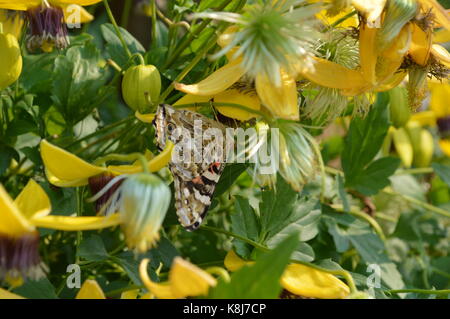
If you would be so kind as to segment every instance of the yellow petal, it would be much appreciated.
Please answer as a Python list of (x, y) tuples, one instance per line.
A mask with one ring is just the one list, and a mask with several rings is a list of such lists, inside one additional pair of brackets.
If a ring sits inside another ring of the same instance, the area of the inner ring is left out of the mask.
[(81, 287), (76, 297), (76, 299), (106, 299), (106, 298), (102, 289), (97, 282), (98, 281), (92, 280), (86, 280)]
[(450, 157), (450, 139), (442, 139), (438, 141), (440, 142), (439, 143), (440, 147), (444, 154), (448, 157)]
[(221, 103), (239, 104), (253, 110), (259, 111), (261, 107), (260, 101), (256, 93), (257, 92), (245, 92), (245, 90), (241, 91), (237, 89), (229, 89), (225, 91), (214, 96), (215, 105), (218, 111), (222, 114), (228, 117), (242, 121), (247, 121), (257, 116), (257, 114), (249, 112), (245, 110), (240, 109), (228, 106), (221, 106)]
[(70, 4), (68, 5), (64, 5), (62, 6), (64, 13), (64, 18), (65, 22), (69, 24), (86, 23), (91, 22), (94, 18), (87, 10), (80, 6), (75, 4)]
[(150, 259), (143, 259), (140, 264), (139, 269), (140, 277), (142, 281), (151, 295), (153, 295), (159, 299), (175, 299), (176, 297), (172, 294), (172, 289), (168, 282), (161, 284), (153, 282), (148, 275), (147, 268)]
[(404, 26), (395, 39), (390, 47), (384, 51), (380, 52), (376, 70), (377, 78), (378, 82), (382, 82), (392, 77), (398, 70), (403, 62), (404, 58), (410, 47), (411, 41), (412, 26), (409, 22), (408, 24)]
[(441, 43), (450, 42), (450, 30), (444, 29), (440, 29), (434, 33), (433, 40), (434, 43)]
[(40, 144), (41, 150), (41, 154), (46, 170), (50, 173), (52, 177), (55, 177), (59, 180), (67, 182), (76, 181), (77, 183), (81, 183), (87, 184), (89, 178), (100, 174), (106, 171), (106, 168), (92, 165), (72, 154), (56, 146), (51, 144), (45, 140), (42, 140)]
[(21, 296), (10, 292), (4, 289), (0, 288), (0, 299), (25, 299), (25, 298)]
[(241, 66), (242, 58), (237, 58), (217, 70), (205, 79), (195, 84), (187, 85), (179, 83), (175, 83), (175, 88), (180, 91), (191, 94), (205, 96), (209, 96), (214, 95), (223, 91), (227, 89), (241, 78), (245, 73), (244, 69)]
[(430, 82), (428, 83), (431, 93), (430, 108), (435, 114), (437, 118), (445, 117), (450, 115), (450, 84), (446, 83), (447, 84), (435, 83)]
[(353, 0), (351, 1), (354, 7), (363, 14), (366, 18), (367, 22), (373, 26), (375, 26), (376, 22), (380, 17), (385, 5), (386, 1), (387, 0)]
[(313, 70), (306, 70), (300, 74), (310, 81), (319, 85), (326, 87), (340, 89), (351, 89), (357, 87), (363, 87), (368, 85), (369, 83), (365, 81), (360, 71), (349, 69), (336, 63), (320, 58), (314, 58), (315, 62)]
[(431, 52), (436, 59), (441, 63), (445, 65), (450, 68), (450, 54), (447, 50), (447, 49), (442, 46), (437, 44), (433, 44), (431, 48)]
[(400, 85), (406, 76), (406, 72), (404, 71), (396, 71), (392, 76), (387, 78), (376, 86), (374, 89), (375, 92), (381, 92), (389, 90)]
[(281, 278), (281, 285), (287, 290), (294, 294), (301, 296), (324, 299), (341, 299), (346, 297), (349, 295), (350, 291), (349, 287), (336, 277), (328, 273), (314, 269), (304, 265), (296, 264), (289, 264)]
[(42, 0), (20, 0), (12, 1), (8, 0), (8, 1), (4, 0), (0, 1), (0, 8), (4, 9), (17, 10), (24, 11), (30, 8), (35, 7), (41, 4)]
[(86, 6), (90, 5), (95, 4), (102, 1), (103, 0), (50, 0), (50, 3), (53, 4), (59, 5), (64, 4), (76, 4), (82, 6)]
[(120, 219), (119, 214), (114, 214), (110, 216), (102, 216), (96, 217), (92, 216), (77, 216), (79, 217), (50, 215), (41, 217), (37, 216), (32, 218), (31, 222), (37, 227), (67, 231), (71, 231), (94, 230), (106, 228), (116, 226), (120, 224)]
[(367, 82), (371, 84), (375, 84), (376, 80), (376, 76), (375, 69), (377, 61), (376, 36), (378, 28), (371, 28), (364, 24), (362, 24), (360, 30), (360, 35), (359, 39), (360, 57), (361, 71), (364, 78)]
[(35, 228), (22, 214), (2, 185), (0, 183), (0, 234), (7, 235), (13, 237), (19, 237), (24, 234), (27, 234), (35, 231)]
[(45, 172), (47, 179), (49, 183), (58, 187), (77, 187), (86, 185), (88, 181), (84, 178), (85, 179), (72, 180), (66, 181), (68, 180), (62, 180), (58, 178), (54, 175), (47, 169), (45, 167)]
[(19, 39), (21, 37), (23, 25), (24, 25), (24, 21), (23, 17), (19, 14), (15, 14), (14, 16), (10, 17), (8, 15), (8, 11), (6, 10), (0, 9), (0, 21), (3, 25), (3, 33), (8, 34), (8, 33), (13, 34), (15, 38)]
[[(156, 172), (167, 166), (167, 165), (171, 159), (173, 148), (174, 150), (174, 145), (171, 141), (167, 141), (165, 149), (161, 153), (156, 156), (150, 161), (148, 163), (148, 170), (151, 172)], [(132, 174), (142, 172), (142, 167), (140, 162), (137, 162), (133, 165), (108, 166), (108, 170), (114, 174), (118, 175), (123, 174)]]
[(260, 99), (262, 104), (275, 116), (279, 118), (291, 120), (299, 120), (299, 116), (298, 97), (296, 83), (295, 79), (286, 72), (281, 71), (281, 86), (279, 87), (274, 86), (268, 77), (264, 74), (257, 74), (255, 82), (256, 90)]
[[(353, 7), (349, 7), (344, 9), (336, 15), (335, 15), (331, 17), (327, 14), (327, 10), (323, 10), (315, 15), (320, 20), (327, 26), (329, 26), (335, 23), (342, 18), (353, 11)], [(342, 28), (358, 27), (359, 22), (358, 19), (358, 15), (354, 15), (349, 18), (348, 18), (337, 25), (338, 26)]]
[(135, 117), (141, 121), (141, 122), (148, 123), (152, 123), (155, 117), (155, 114), (153, 113), (146, 114), (142, 114), (138, 111), (135, 112)]
[(422, 4), (423, 11), (427, 12), (431, 9), (432, 13), (435, 17), (435, 21), (437, 22), (443, 27), (448, 30), (450, 30), (450, 19), (449, 15), (443, 7), (435, 0), (420, 0), (421, 6)]
[(234, 251), (235, 250), (230, 250), (227, 254), (224, 260), (224, 264), (227, 269), (232, 272), (234, 272), (246, 265), (250, 265), (254, 263), (255, 262), (252, 262), (246, 261), (240, 258)]
[(122, 292), (120, 299), (137, 299), (139, 293), (139, 289), (133, 289), (135, 290), (130, 290)]
[[(177, 106), (186, 104), (205, 103), (209, 102), (213, 99), (214, 95), (208, 96), (210, 95), (205, 96), (201, 96), (192, 94), (186, 94), (172, 105)], [(194, 112), (198, 110), (198, 107), (185, 107), (187, 108), (182, 108), (187, 110), (194, 111)]]
[(49, 214), (51, 210), (51, 204), (49, 198), (41, 186), (32, 179), (30, 179), (28, 183), (15, 200), (15, 204), (23, 215), (28, 219), (32, 218), (34, 216), (44, 216)]
[(430, 55), (432, 42), (432, 28), (427, 32), (423, 31), (420, 27), (413, 23), (412, 39), (410, 48), (409, 53), (412, 59), (418, 64), (424, 67), (427, 63)]
[(420, 126), (429, 126), (433, 127), (436, 126), (436, 121), (437, 121), (435, 113), (432, 111), (425, 111), (421, 112), (415, 113), (411, 115), (410, 122), (414, 121), (418, 122)]
[(173, 293), (176, 298), (182, 298), (190, 296), (202, 296), (207, 295), (209, 288), (216, 285), (216, 280), (211, 275), (194, 265), (186, 261), (179, 257), (175, 257), (169, 275), (169, 280)]

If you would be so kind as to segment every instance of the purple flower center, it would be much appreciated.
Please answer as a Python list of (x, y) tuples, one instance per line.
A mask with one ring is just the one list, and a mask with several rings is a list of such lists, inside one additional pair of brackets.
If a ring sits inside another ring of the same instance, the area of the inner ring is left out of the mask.
[(55, 47), (59, 50), (64, 49), (68, 46), (69, 42), (67, 27), (64, 21), (64, 13), (62, 9), (58, 7), (54, 7), (38, 6), (38, 7), (27, 10), (27, 15), (30, 27), (30, 33), (27, 39), (27, 49), (32, 52), (41, 47), (46, 52), (48, 47), (52, 48)]
[(446, 138), (446, 137), (450, 137), (450, 115), (442, 118), (438, 118), (437, 120), (437, 124), (441, 137)]

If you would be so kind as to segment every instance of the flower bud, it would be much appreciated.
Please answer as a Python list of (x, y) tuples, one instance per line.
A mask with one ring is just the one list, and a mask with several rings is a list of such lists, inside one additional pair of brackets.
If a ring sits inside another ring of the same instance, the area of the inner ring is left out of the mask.
[(408, 123), (407, 129), (410, 137), (414, 152), (414, 159), (413, 164), (417, 167), (428, 167), (431, 161), (433, 155), (434, 149), (434, 144), (433, 137), (430, 132), (422, 128), (418, 122), (413, 121)]
[(410, 138), (405, 128), (399, 128), (393, 130), (392, 136), (394, 144), (396, 151), (400, 158), (404, 166), (407, 168), (411, 167), (413, 159), (413, 147)]
[(146, 173), (133, 174), (125, 180), (121, 187), (121, 203), (119, 208), (122, 227), (128, 246), (142, 253), (148, 250), (159, 238), (159, 231), (167, 212), (170, 203), (171, 195), (169, 187), (159, 178), (155, 175)]
[(21, 52), (19, 44), (17, 40), (12, 34), (8, 34), (0, 33), (0, 90), (1, 90), (16, 82), (20, 75), (22, 70), (22, 59)]
[(152, 65), (137, 65), (129, 68), (125, 73), (122, 84), (122, 91), (123, 97), (128, 106), (135, 111), (137, 110), (141, 113), (148, 113), (153, 105), (157, 103), (159, 98), (161, 87), (161, 78), (158, 69)]
[(405, 88), (397, 87), (392, 89), (388, 92), (390, 100), (390, 115), (391, 121), (394, 127), (399, 128), (404, 126), (408, 121), (411, 115), (409, 107), (407, 92)]

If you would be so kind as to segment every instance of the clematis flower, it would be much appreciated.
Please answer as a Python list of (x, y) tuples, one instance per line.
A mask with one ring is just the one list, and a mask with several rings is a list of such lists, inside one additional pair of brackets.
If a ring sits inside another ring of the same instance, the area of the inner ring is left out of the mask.
[(91, 21), (93, 18), (82, 6), (92, 5), (102, 0), (18, 0), (14, 1), (0, 0), (0, 9), (5, 9), (21, 11), (26, 11), (26, 15), (30, 26), (30, 34), (27, 40), (27, 47), (29, 51), (33, 51), (40, 47), (45, 52), (51, 52), (55, 46), (59, 50), (67, 47), (69, 43), (67, 28), (65, 23), (83, 23)]
[(43, 275), (45, 267), (41, 262), (38, 251), (39, 239), (38, 227), (63, 230), (86, 230), (99, 229), (114, 226), (118, 224), (119, 220), (118, 216), (104, 217), (73, 217), (50, 215), (51, 207), (50, 201), (44, 190), (34, 180), (30, 180), (26, 186), (14, 201), (10, 197), (4, 188), (0, 184), (0, 279), (4, 280), (13, 286), (20, 286), (25, 278), (37, 279)]
[[(294, 295), (312, 298), (329, 299), (342, 299), (347, 297), (350, 293), (349, 287), (336, 277), (330, 274), (301, 264), (291, 263), (286, 268), (281, 278), (280, 283), (283, 288)], [(225, 257), (224, 264), (227, 269), (234, 272), (246, 265), (250, 265), (254, 262), (242, 260), (233, 250), (230, 250)]]
[[(235, 23), (219, 37), (218, 44), (223, 48), (215, 57), (227, 55), (228, 63), (203, 80), (198, 83), (189, 85), (175, 83), (175, 89), (188, 94), (176, 103), (215, 101), (219, 112), (229, 117), (244, 121), (253, 118), (255, 114), (229, 107), (221, 106), (220, 103), (229, 103), (240, 104), (252, 109), (259, 110), (262, 104), (273, 115), (278, 118), (294, 120), (299, 120), (298, 97), (295, 76), (299, 69), (313, 69), (313, 54), (312, 45), (316, 40), (318, 34), (315, 29), (315, 21), (314, 16), (320, 6), (308, 4), (303, 1), (273, 1), (263, 4), (257, 4), (247, 7), (242, 15), (222, 12), (197, 14), (201, 17), (205, 17)], [(295, 59), (301, 60), (297, 68), (291, 68), (291, 62)]]
[(214, 287), (217, 283), (216, 279), (203, 270), (179, 257), (175, 257), (172, 264), (169, 274), (169, 279), (167, 282), (159, 283), (152, 281), (149, 276), (147, 270), (149, 259), (143, 259), (139, 268), (141, 279), (148, 290), (153, 296), (159, 299), (177, 299), (189, 297), (203, 296), (207, 295), (210, 287)]

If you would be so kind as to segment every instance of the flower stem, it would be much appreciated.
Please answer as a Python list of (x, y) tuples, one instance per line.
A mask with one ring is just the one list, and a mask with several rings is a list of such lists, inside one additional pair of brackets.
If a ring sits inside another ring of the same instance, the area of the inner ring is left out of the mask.
[(111, 10), (109, 5), (108, 0), (103, 0), (104, 5), (108, 16), (111, 22), (124, 49), (128, 57), (131, 58), (132, 55), (125, 41), (119, 28)]
[(121, 27), (125, 28), (128, 26), (129, 18), (132, 7), (132, 0), (125, 0), (124, 3), (121, 19)]
[(420, 168), (404, 169), (398, 170), (395, 174), (395, 175), (399, 175), (416, 174), (424, 174), (433, 173), (434, 171), (435, 170), (431, 167), (424, 167), (426, 168)]

